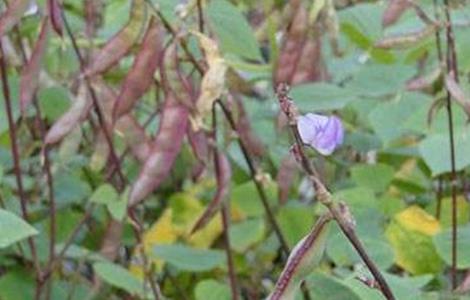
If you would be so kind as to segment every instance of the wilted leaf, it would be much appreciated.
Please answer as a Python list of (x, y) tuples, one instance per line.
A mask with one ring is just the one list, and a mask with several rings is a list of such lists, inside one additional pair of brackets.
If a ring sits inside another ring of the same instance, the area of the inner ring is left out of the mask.
[(0, 249), (5, 248), (19, 241), (31, 236), (35, 235), (39, 233), (36, 229), (14, 214), (6, 210), (0, 209)]
[(417, 206), (411, 206), (395, 216), (392, 222), (388, 227), (386, 231), (386, 235), (392, 245), (395, 255), (395, 260), (398, 266), (413, 274), (438, 273), (442, 268), (442, 262), (437, 253), (432, 241), (432, 237), (440, 232), (441, 228), (439, 222), (433, 217)]
[(225, 88), (225, 74), (227, 70), (227, 66), (224, 59), (220, 55), (217, 44), (212, 40), (203, 34), (196, 32), (192, 32), (198, 39), (201, 46), (205, 53), (205, 57), (207, 61), (209, 68), (204, 75), (201, 84), (201, 92), (196, 102), (197, 115), (193, 116), (192, 121), (193, 128), (199, 128), (203, 127), (203, 120), (212, 110), (213, 103), (221, 96)]

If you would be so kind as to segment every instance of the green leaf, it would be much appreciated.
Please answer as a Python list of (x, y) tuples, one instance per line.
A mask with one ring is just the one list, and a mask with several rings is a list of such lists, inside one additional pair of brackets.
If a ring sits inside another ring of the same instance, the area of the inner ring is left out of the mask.
[[(17, 100), (19, 96), (19, 81), (17, 77), (12, 77), (8, 80), (10, 91), (10, 97), (14, 100), (11, 104), (12, 106), (13, 118), (15, 122), (16, 122), (20, 115), (19, 105)], [(3, 94), (3, 88), (1, 93), (0, 91), (0, 134), (9, 129), (8, 124), (7, 111), (5, 106), (5, 102)]]
[(314, 212), (313, 208), (308, 206), (296, 203), (295, 203), (281, 207), (277, 217), (280, 227), (290, 247), (295, 246), (299, 240), (303, 238), (309, 232), (311, 228), (314, 223)]
[(231, 300), (231, 295), (230, 288), (225, 284), (223, 284), (212, 279), (200, 281), (197, 285), (195, 289), (195, 300)]
[(95, 203), (104, 204), (107, 208), (112, 217), (117, 220), (122, 220), (126, 214), (127, 203), (128, 199), (128, 189), (121, 194), (123, 195), (118, 195), (118, 194), (114, 187), (109, 184), (103, 184), (98, 187), (90, 197), (90, 201)]
[[(328, 257), (330, 257), (337, 266), (341, 266), (350, 267), (357, 263), (361, 263), (362, 261), (358, 254), (344, 235), (343, 233), (339, 232), (329, 237), (327, 244), (327, 251)], [(360, 237), (363, 244), (372, 260), (376, 262), (377, 266), (384, 270), (392, 266), (394, 262), (393, 252), (388, 243), (384, 239), (378, 238), (370, 238), (366, 237)]]
[(290, 95), (301, 110), (307, 112), (331, 110), (343, 108), (346, 104), (356, 99), (354, 91), (336, 86), (337, 85), (326, 83), (311, 83), (309, 84), (304, 84), (293, 87), (290, 93)]
[[(319, 273), (314, 273), (307, 277), (306, 282), (310, 292), (310, 294), (313, 299), (332, 300), (342, 299), (355, 300), (361, 300), (361, 298), (350, 288), (346, 285), (340, 281), (331, 276), (326, 275)], [(300, 294), (300, 292), (297, 293)]]
[(14, 269), (8, 272), (0, 277), (0, 299), (5, 300), (15, 300), (34, 299), (35, 282), (30, 271)]
[(211, 270), (220, 266), (225, 263), (225, 255), (223, 251), (219, 250), (209, 250), (192, 248), (182, 245), (159, 245), (154, 247), (152, 255), (157, 258), (161, 259), (168, 263), (169, 263), (182, 270), (187, 271), (198, 272)]
[(220, 42), (222, 51), (236, 54), (244, 58), (258, 61), (262, 60), (259, 49), (259, 45), (254, 36), (251, 28), (247, 21), (240, 11), (228, 1), (224, 0), (218, 0), (216, 1), (211, 1), (206, 11), (213, 29), (217, 36)]
[(94, 270), (99, 277), (109, 284), (118, 288), (120, 288), (134, 295), (142, 294), (143, 290), (143, 284), (138, 278), (134, 276), (127, 270), (119, 265), (108, 262), (98, 262), (93, 265)]
[(0, 249), (5, 248), (19, 241), (31, 236), (36, 235), (39, 233), (37, 230), (22, 219), (10, 212), (2, 209), (0, 209)]
[[(463, 226), (459, 226), (457, 233), (457, 265), (458, 269), (466, 269), (470, 267), (470, 256), (468, 255), (468, 251), (470, 248), (470, 225)], [(446, 229), (439, 233), (433, 237), (433, 242), (440, 257), (445, 261), (447, 265), (452, 266), (452, 229)]]
[(54, 122), (68, 110), (70, 106), (70, 98), (67, 89), (60, 87), (48, 87), (50, 88), (41, 89), (38, 94), (38, 99), (41, 110), (45, 118), (51, 122)]
[[(242, 211), (246, 216), (250, 217), (254, 217), (263, 215), (265, 211), (261, 202), (255, 186), (252, 181), (248, 181), (239, 185), (235, 187), (231, 190), (231, 203)], [(266, 190), (268, 199), (272, 206), (277, 198), (277, 188), (274, 182), (271, 182), (267, 185)]]
[(416, 71), (413, 67), (409, 66), (396, 64), (392, 65), (371, 64), (367, 64), (356, 73), (353, 78), (348, 84), (347, 87), (354, 89), (360, 94), (365, 96), (376, 97), (393, 94), (403, 89), (407, 80), (413, 77)]
[(356, 165), (351, 168), (351, 176), (353, 181), (359, 186), (369, 188), (376, 192), (384, 192), (391, 182), (394, 176), (394, 171), (393, 167), (385, 164), (378, 163), (372, 165), (368, 164), (364, 164)]
[(263, 239), (265, 231), (265, 225), (264, 221), (260, 218), (256, 218), (254, 219), (250, 219), (231, 225), (229, 229), (230, 243), (232, 248), (236, 251), (242, 253), (246, 251), (250, 247), (255, 244), (259, 242)]
[(67, 172), (61, 172), (56, 175), (54, 185), (55, 189), (55, 198), (57, 203), (64, 204), (68, 204), (78, 202), (87, 197), (91, 193), (91, 189), (89, 185), (76, 174)]
[(427, 109), (432, 101), (431, 97), (418, 93), (411, 93), (407, 92), (400, 95), (391, 101), (383, 102), (378, 105), (369, 113), (368, 118), (374, 130), (384, 143), (387, 143), (394, 139), (395, 139), (408, 132), (413, 132), (422, 133), (425, 131), (426, 121), (425, 123), (426, 116), (420, 116), (420, 123), (416, 124), (411, 123), (415, 115), (424, 105)]
[[(433, 175), (436, 175), (449, 172), (451, 171), (450, 149), (449, 144), (449, 134), (440, 133), (438, 134), (434, 134), (429, 136), (422, 141), (419, 146), (419, 150), (425, 162), (430, 168)], [(459, 171), (470, 165), (470, 146), (470, 137), (467, 129), (459, 132), (455, 132), (454, 136), (455, 154), (455, 163), (456, 171)]]
[(106, 204), (111, 203), (117, 201), (118, 197), (118, 195), (114, 187), (109, 184), (106, 183), (99, 186), (93, 193), (90, 198), (90, 202), (92, 202), (102, 204)]
[[(71, 244), (67, 249), (64, 255), (64, 257), (68, 257), (67, 258), (80, 260), (84, 259), (94, 261), (105, 261), (106, 259), (99, 254), (83, 247), (81, 247), (77, 245)], [(55, 250), (58, 254), (63, 248), (64, 244), (58, 244), (55, 248)]]

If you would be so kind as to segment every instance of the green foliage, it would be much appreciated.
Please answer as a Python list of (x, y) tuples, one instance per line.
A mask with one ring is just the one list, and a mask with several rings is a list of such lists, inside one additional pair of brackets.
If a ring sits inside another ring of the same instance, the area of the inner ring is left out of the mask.
[(195, 300), (227, 300), (231, 299), (230, 290), (228, 286), (211, 279), (207, 280), (200, 281), (197, 285), (195, 289)]
[[(452, 259), (452, 185), (457, 186), (457, 264), (459, 284), (470, 267), (470, 207), (468, 195), (470, 141), (468, 124), (470, 56), (470, 8), (452, 0), (449, 7), (455, 42), (461, 99), (450, 97), (454, 132), (456, 182), (451, 181), (452, 173), (446, 81), (450, 68), (439, 60), (434, 33), (415, 39), (411, 35), (430, 26), (410, 5), (391, 25), (384, 22), (392, 5), (403, 5), (407, 1), (279, 1), (217, 0), (195, 1), (151, 0), (77, 1), (41, 0), (36, 11), (24, 16), (24, 1), (8, 1), (22, 7), (0, 4), (0, 28), (7, 90), (0, 86), (0, 300), (34, 299), (38, 286), (43, 299), (50, 292), (50, 299), (153, 299), (146, 272), (151, 271), (165, 299), (232, 299), (230, 272), (234, 273), (240, 298), (265, 299), (274, 289), (289, 256), (274, 230), (273, 217), (290, 250), (300, 243), (327, 208), (320, 203), (309, 177), (296, 159), (288, 160), (294, 140), (274, 93), (278, 82), (286, 82), (299, 114), (316, 113), (340, 117), (345, 130), (344, 143), (329, 157), (305, 147), (306, 158), (313, 163), (336, 204), (343, 201), (351, 212), (353, 230), (399, 300), (469, 299), (450, 290)], [(361, 257), (334, 221), (312, 260), (299, 265), (289, 290), (296, 300), (304, 299), (297, 283), (304, 278), (312, 299), (383, 300), (382, 292), (357, 280), (373, 280)], [(36, 51), (39, 29), (48, 15), (51, 25), (41, 62), (29, 65)], [(437, 1), (441, 25), (437, 27), (444, 59), (448, 57), (444, 7)], [(208, 207), (214, 210), (204, 228), (192, 233), (195, 223)], [(155, 36), (143, 51), (143, 37), (152, 16)], [(434, 21), (434, 1), (414, 1)], [(117, 102), (124, 89), (128, 94), (126, 111), (117, 113)], [(229, 159), (224, 173), (214, 160), (215, 151)], [(12, 105), (14, 140), (10, 134), (6, 102)], [(19, 111), (22, 95), (35, 95), (25, 111)], [(37, 264), (49, 280), (37, 286)], [(63, 12), (74, 36), (69, 36), (60, 17)], [(220, 210), (228, 206), (228, 229), (224, 224)], [(215, 105), (214, 115), (209, 111), (216, 97), (225, 106)], [(129, 201), (130, 194), (146, 194), (135, 202)], [(231, 254), (235, 270), (229, 270), (227, 254)], [(403, 40), (384, 48), (386, 39)], [(81, 64), (74, 47), (75, 42), (83, 59)], [(200, 129), (195, 119), (208, 120)], [(53, 4), (64, 3), (54, 13)], [(150, 265), (144, 266), (143, 251)], [(213, 100), (206, 104), (201, 94)], [(20, 176), (23, 190), (17, 185)]]
[(6, 210), (0, 209), (0, 248), (5, 248), (11, 245), (28, 237), (35, 235), (39, 233), (36, 229), (19, 217), (12, 213)]
[(93, 264), (93, 268), (97, 275), (102, 279), (113, 286), (118, 288), (123, 289), (131, 294), (136, 295), (142, 295), (143, 285), (139, 279), (132, 275), (129, 271), (122, 267), (118, 265), (112, 263), (106, 262), (98, 262)]
[(165, 245), (155, 246), (153, 250), (153, 255), (167, 262), (181, 270), (185, 271), (198, 272), (207, 271), (221, 266), (225, 260), (225, 256), (223, 252), (219, 250), (210, 250), (198, 249), (176, 244), (177, 245)]

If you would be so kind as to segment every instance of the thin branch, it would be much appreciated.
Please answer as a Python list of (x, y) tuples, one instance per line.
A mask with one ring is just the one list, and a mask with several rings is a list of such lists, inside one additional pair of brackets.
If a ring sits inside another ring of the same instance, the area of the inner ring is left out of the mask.
[[(51, 169), (51, 165), (49, 155), (49, 146), (44, 143), (46, 134), (46, 130), (42, 116), (41, 110), (35, 94), (33, 101), (36, 111), (36, 115), (39, 126), (42, 143), (44, 147), (41, 152), (43, 156), (43, 163), (44, 161), (43, 169), (46, 175), (47, 188), (48, 192), (49, 206), (50, 226), (49, 235), (49, 259), (48, 264), (51, 265), (54, 260), (55, 255), (56, 235), (56, 205), (54, 191), (54, 181)], [(46, 299), (50, 299), (51, 288), (48, 286), (46, 293)], [(42, 284), (46, 284), (43, 281)]]
[[(255, 164), (248, 151), (247, 147), (241, 138), (238, 138), (237, 140), (245, 160), (249, 168), (251, 178), (255, 185), (256, 189), (265, 211), (269, 222), (274, 231), (275, 234), (280, 243), (282, 252), (283, 252), (284, 256), (283, 260), (286, 261), (290, 253), (290, 249), (288, 244), (283, 234), (271, 208), (269, 204), (268, 199), (259, 175), (259, 168)], [(215, 102), (220, 105), (227, 121), (234, 132), (237, 132), (238, 128), (231, 113), (222, 101), (218, 100)], [(302, 293), (305, 300), (311, 300), (308, 289), (304, 281), (301, 284)]]
[[(231, 248), (229, 232), (230, 222), (230, 212), (229, 214), (230, 205), (225, 202), (221, 205), (220, 211), (221, 210), (223, 230), (224, 240), (224, 246), (227, 258), (227, 264), (232, 297), (232, 300), (239, 300), (238, 291), (238, 286), (236, 278), (236, 275)], [(211, 134), (215, 144), (213, 148), (214, 150), (213, 158), (215, 172), (218, 179), (218, 184), (224, 184), (219, 182), (219, 178), (223, 176), (221, 173), (223, 172), (219, 160), (219, 155), (218, 151), (220, 151), (217, 147), (217, 117), (216, 102), (214, 102), (212, 106), (212, 130)]]
[(199, 31), (202, 33), (204, 32), (204, 17), (202, 7), (202, 2), (201, 0), (197, 0), (197, 4), (198, 20)]
[(303, 150), (303, 143), (300, 137), (296, 124), (297, 110), (293, 102), (288, 96), (288, 87), (284, 84), (280, 84), (276, 89), (281, 109), (286, 115), (289, 121), (291, 130), (295, 139), (294, 152), (304, 170), (308, 175), (314, 187), (318, 201), (326, 206), (341, 229), (372, 274), (379, 285), (384, 296), (389, 300), (394, 300), (395, 298), (390, 288), (378, 268), (368, 255), (364, 247), (358, 237), (355, 231), (355, 222), (352, 216), (348, 213), (349, 209), (344, 203), (337, 204), (333, 201), (333, 197), (318, 177), (316, 172), (313, 166), (306, 156)]
[(161, 12), (161, 11), (157, 9), (154, 5), (151, 0), (146, 0), (146, 1), (151, 8), (158, 17), (159, 17), (163, 24), (165, 28), (179, 43), (190, 61), (196, 68), (199, 73), (200, 74), (204, 74), (204, 69), (202, 65), (201, 65), (190, 51), (185, 39), (179, 37), (177, 32), (171, 25)]
[(227, 262), (229, 277), (230, 284), (232, 296), (232, 300), (239, 300), (238, 291), (238, 287), (232, 253), (229, 235), (230, 220), (229, 205), (223, 204), (221, 208), (222, 220), (224, 235), (224, 241), (226, 254), (227, 258)]
[(131, 207), (128, 211), (128, 215), (137, 240), (137, 244), (140, 245), (140, 253), (142, 257), (144, 274), (145, 279), (148, 281), (152, 291), (155, 300), (161, 299), (161, 293), (159, 288), (154, 277), (154, 270), (150, 267), (150, 263), (144, 246), (143, 237), (144, 228), (137, 217), (135, 213), (135, 209)]
[[(104, 134), (106, 142), (108, 146), (110, 153), (110, 157), (112, 162), (116, 167), (117, 174), (120, 180), (120, 184), (118, 188), (119, 191), (122, 191), (124, 186), (127, 181), (122, 172), (122, 169), (113, 144), (112, 137), (107, 127), (103, 114), (99, 105), (96, 93), (92, 85), (89, 77), (85, 76), (84, 78), (89, 92), (91, 97), (94, 109), (98, 119), (99, 124)], [(81, 54), (79, 49), (75, 38), (72, 32), (64, 11), (62, 9), (62, 17), (65, 28), (68, 35), (70, 39), (75, 53), (79, 61), (80, 69), (83, 74), (85, 67), (85, 61)]]
[[(18, 191), (22, 216), (25, 221), (29, 222), (29, 215), (27, 207), (27, 200), (24, 191), (20, 163), (20, 156), (17, 143), (16, 126), (13, 116), (10, 92), (8, 82), (8, 78), (7, 69), (3, 47), (1, 40), (0, 41), (0, 69), (3, 93), (9, 128), (9, 133), (11, 148), (11, 153), (13, 158), (14, 170)], [(36, 274), (36, 286), (35, 299), (40, 299), (42, 276), (41, 267), (40, 267), (36, 249), (36, 246), (33, 238), (29, 237), (27, 240), (30, 250)]]
[[(447, 93), (447, 103), (449, 139), (451, 167), (451, 184), (452, 206), (452, 260), (451, 275), (452, 289), (457, 289), (457, 209), (458, 211), (457, 202), (457, 180), (455, 156), (455, 142), (454, 133), (453, 116), (451, 98), (449, 90)], [(459, 79), (457, 63), (457, 58), (455, 44), (455, 38), (452, 25), (452, 22), (449, 10), (449, 0), (444, 0), (444, 9), (447, 23), (446, 30), (447, 53), (446, 57), (447, 71), (454, 74), (456, 83), (458, 83)]]
[[(253, 181), (257, 190), (258, 194), (268, 218), (268, 222), (269, 221), (280, 243), (283, 253), (287, 256), (289, 255), (290, 251), (288, 244), (279, 226), (272, 210), (269, 204), (267, 196), (261, 181), (260, 177), (254, 162), (249, 153), (245, 144), (242, 139), (238, 138), (237, 140), (245, 160), (247, 164)], [(235, 132), (237, 132), (237, 127), (231, 112), (228, 109), (222, 101), (218, 100), (216, 101), (220, 106), (231, 128)]]

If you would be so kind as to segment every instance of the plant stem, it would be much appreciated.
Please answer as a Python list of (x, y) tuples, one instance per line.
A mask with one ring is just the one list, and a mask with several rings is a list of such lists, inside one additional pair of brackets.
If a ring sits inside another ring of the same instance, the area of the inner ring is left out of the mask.
[[(220, 208), (221, 213), (222, 217), (222, 221), (224, 240), (224, 246), (227, 258), (227, 264), (232, 297), (232, 300), (239, 300), (238, 291), (238, 286), (236, 278), (236, 274), (232, 255), (229, 232), (230, 222), (230, 215), (229, 211), (230, 207), (226, 202), (223, 202)], [(216, 106), (217, 102), (214, 102), (212, 106), (212, 130), (211, 134), (214, 141), (215, 141), (213, 159), (214, 163), (214, 167), (218, 183), (219, 184), (224, 184), (219, 182), (219, 178), (223, 176), (221, 168), (219, 161), (219, 155), (218, 151), (220, 151), (217, 146), (217, 113)], [(222, 186), (217, 188), (223, 188)]]
[[(451, 276), (452, 288), (453, 290), (457, 288), (457, 231), (457, 209), (458, 211), (457, 202), (457, 178), (455, 162), (455, 143), (453, 121), (453, 116), (451, 98), (449, 90), (447, 93), (447, 101), (448, 123), (450, 151), (451, 169), (451, 184), (452, 206), (452, 259)], [(446, 30), (447, 53), (446, 58), (447, 71), (454, 74), (456, 82), (458, 83), (459, 79), (457, 63), (457, 58), (455, 46), (455, 40), (449, 8), (449, 0), (444, 0), (444, 9), (447, 23)]]
[(345, 215), (350, 215), (342, 212), (349, 210), (347, 206), (341, 203), (339, 205), (333, 201), (333, 197), (322, 182), (321, 182), (315, 169), (303, 151), (303, 143), (297, 128), (296, 121), (297, 115), (297, 109), (292, 101), (288, 96), (288, 86), (280, 83), (276, 90), (281, 108), (288, 118), (291, 130), (295, 140), (294, 151), (302, 167), (311, 181), (316, 193), (317, 198), (319, 202), (326, 206), (344, 234), (350, 242), (378, 283), (384, 296), (389, 300), (394, 300), (395, 298), (391, 290), (375, 263), (371, 260), (356, 233), (354, 227), (354, 221), (351, 215), (349, 219), (345, 219)]
[[(54, 191), (54, 181), (53, 176), (51, 170), (51, 165), (49, 155), (49, 146), (44, 144), (46, 133), (46, 129), (43, 121), (42, 116), (41, 110), (37, 100), (36, 96), (34, 96), (33, 103), (36, 109), (36, 115), (39, 126), (41, 137), (42, 143), (44, 147), (41, 152), (43, 153), (44, 164), (43, 168), (46, 175), (47, 187), (48, 187), (49, 209), (50, 220), (49, 241), (49, 259), (48, 264), (51, 265), (54, 260), (55, 255), (56, 235), (56, 205)], [(50, 299), (50, 287), (48, 286), (46, 293), (46, 299)], [(44, 284), (45, 282), (41, 283)]]
[[(249, 153), (245, 144), (241, 138), (238, 138), (237, 140), (245, 160), (249, 168), (250, 173), (252, 180), (254, 183), (258, 194), (268, 218), (268, 220), (272, 227), (276, 236), (280, 243), (284, 258), (283, 257), (283, 261), (287, 261), (287, 257), (289, 256), (290, 252), (290, 248), (283, 234), (271, 208), (269, 204), (267, 196), (261, 181), (258, 175), (259, 169), (256, 167), (254, 162)], [(219, 104), (231, 128), (235, 132), (237, 132), (237, 126), (233, 117), (229, 110), (222, 101), (218, 100), (215, 103)], [(308, 289), (304, 281), (301, 284), (302, 293), (305, 300), (311, 300)]]
[[(247, 148), (242, 139), (238, 138), (237, 140), (245, 160), (247, 164), (253, 181), (257, 190), (258, 194), (268, 218), (268, 222), (269, 221), (280, 243), (284, 255), (289, 256), (290, 250), (288, 244), (276, 220), (273, 212), (269, 204), (267, 196), (259, 176), (257, 169), (253, 160), (249, 154)], [(224, 103), (219, 100), (217, 102), (220, 106), (230, 126), (233, 131), (237, 132), (237, 127), (233, 117), (231, 113), (225, 105)]]
[[(12, 111), (10, 91), (9, 89), (7, 69), (3, 47), (1, 40), (0, 41), (0, 69), (3, 93), (9, 128), (9, 135), (11, 147), (11, 153), (13, 158), (14, 170), (20, 202), (20, 206), (23, 219), (27, 222), (29, 221), (29, 215), (27, 207), (27, 200), (24, 191), (20, 163), (20, 157), (17, 142), (16, 130), (17, 130)], [(41, 290), (42, 274), (37, 255), (36, 246), (32, 236), (27, 239), (30, 250), (33, 263), (35, 269), (36, 283), (35, 299), (40, 299)]]
[[(112, 162), (116, 167), (116, 169), (120, 182), (118, 186), (118, 191), (122, 191), (127, 181), (123, 174), (119, 159), (117, 156), (113, 143), (111, 134), (108, 130), (103, 114), (99, 105), (96, 93), (92, 85), (88, 76), (84, 77), (89, 92), (92, 99), (93, 106), (98, 119), (99, 124), (104, 134), (106, 142), (108, 146), (110, 153), (110, 157)], [(79, 49), (75, 38), (72, 32), (64, 11), (62, 9), (62, 17), (65, 28), (73, 47), (75, 53), (79, 61), (80, 69), (83, 74), (85, 67), (85, 63), (84, 59), (81, 54)]]
[(202, 34), (204, 31), (204, 19), (201, 0), (197, 0), (197, 4), (198, 18), (198, 22), (199, 30)]
[(129, 208), (128, 213), (129, 218), (131, 221), (132, 227), (137, 240), (137, 244), (140, 245), (140, 250), (142, 258), (143, 264), (144, 276), (148, 281), (152, 291), (155, 300), (158, 300), (162, 298), (160, 295), (160, 290), (157, 284), (155, 279), (153, 269), (149, 265), (149, 261), (143, 241), (143, 232), (144, 230), (142, 225), (137, 217), (135, 213), (135, 208)]
[(224, 203), (221, 208), (222, 221), (224, 233), (224, 240), (225, 248), (227, 259), (227, 264), (230, 284), (232, 296), (232, 300), (239, 300), (238, 291), (238, 286), (236, 278), (236, 274), (234, 265), (233, 260), (229, 235), (230, 220), (229, 205)]

